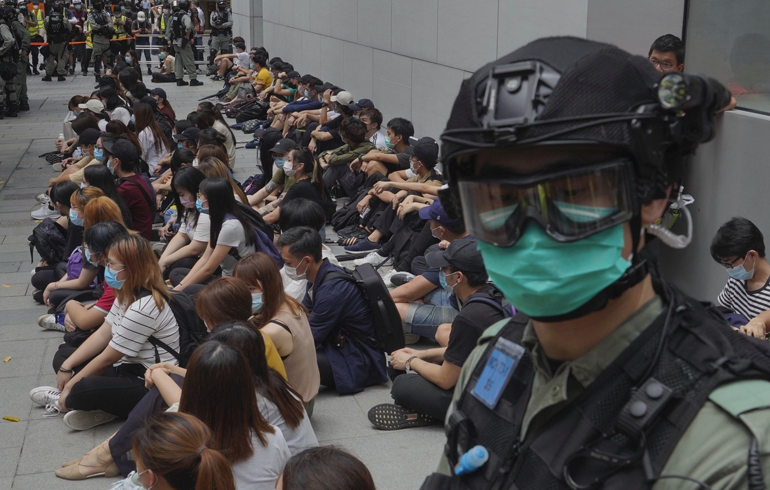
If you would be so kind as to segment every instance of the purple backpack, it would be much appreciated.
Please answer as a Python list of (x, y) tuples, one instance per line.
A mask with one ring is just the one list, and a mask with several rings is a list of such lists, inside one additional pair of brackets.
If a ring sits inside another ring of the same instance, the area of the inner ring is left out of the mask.
[[(78, 246), (72, 252), (67, 261), (66, 272), (67, 270), (67, 280), (73, 280), (80, 277), (83, 267), (85, 259), (84, 255), (82, 252), (82, 247)], [(93, 283), (88, 288), (92, 289), (95, 287), (97, 279), (96, 277)]]

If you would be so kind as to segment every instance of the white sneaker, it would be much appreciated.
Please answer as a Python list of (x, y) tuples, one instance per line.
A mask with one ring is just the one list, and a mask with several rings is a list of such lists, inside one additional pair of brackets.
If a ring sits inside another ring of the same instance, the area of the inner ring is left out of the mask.
[(64, 168), (61, 162), (52, 165), (53, 170), (57, 172), (62, 172)]
[(66, 426), (74, 430), (85, 430), (110, 422), (118, 417), (101, 410), (90, 411), (78, 410), (73, 410), (67, 413), (66, 413), (63, 419)]
[(371, 252), (364, 257), (359, 259), (354, 260), (353, 263), (356, 267), (365, 264), (370, 264), (374, 266), (377, 266), (381, 264), (386, 265), (392, 259), (389, 257), (384, 257), (380, 255), (375, 251)]
[(57, 219), (61, 216), (57, 210), (49, 208), (47, 203), (42, 203), (38, 208), (34, 209), (31, 213), (31, 218), (35, 220), (42, 220), (46, 218)]
[(37, 322), (40, 327), (46, 329), (59, 331), (64, 332), (66, 327), (57, 323), (56, 320), (55, 315), (51, 314), (44, 314), (38, 318)]
[(30, 398), (36, 405), (44, 407), (48, 405), (58, 405), (58, 400), (61, 392), (55, 387), (47, 386), (42, 386), (32, 389), (30, 392)]
[(49, 202), (50, 199), (48, 195), (44, 192), (45, 193), (38, 194), (36, 197), (37, 202), (41, 203), (45, 203)]

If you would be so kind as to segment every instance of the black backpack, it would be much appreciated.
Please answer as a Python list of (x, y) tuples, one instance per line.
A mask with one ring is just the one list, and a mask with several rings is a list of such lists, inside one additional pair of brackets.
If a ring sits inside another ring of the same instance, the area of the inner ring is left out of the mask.
[[(405, 343), (402, 320), (388, 289), (378, 272), (371, 264), (364, 264), (351, 271), (345, 271), (349, 273), (331, 272), (327, 273), (322, 283), (332, 279), (343, 279), (355, 283), (363, 292), (372, 312), (377, 340), (376, 347), (388, 353), (404, 348)], [(372, 344), (366, 339), (356, 335), (355, 338), (365, 343)]]
[(31, 262), (34, 262), (33, 249), (37, 249), (41, 259), (45, 261), (51, 266), (63, 260), (63, 256), (66, 245), (66, 236), (62, 234), (54, 221), (49, 218), (46, 218), (32, 230), (32, 235), (28, 236), (30, 250)]
[[(172, 355), (178, 362), (181, 367), (186, 367), (193, 352), (205, 339), (208, 332), (204, 323), (196, 312), (194, 299), (182, 290), (181, 292), (171, 292), (171, 298), (168, 302), (179, 327), (180, 350), (178, 352), (163, 342), (151, 336), (147, 339), (155, 347), (155, 363), (161, 362), (158, 350), (159, 347)], [(150, 295), (150, 291), (142, 290), (137, 298), (142, 298)]]

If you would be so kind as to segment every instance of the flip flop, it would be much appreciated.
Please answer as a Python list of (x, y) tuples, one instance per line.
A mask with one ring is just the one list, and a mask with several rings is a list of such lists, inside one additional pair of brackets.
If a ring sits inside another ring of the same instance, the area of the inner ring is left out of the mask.
[(368, 418), (375, 428), (381, 430), (397, 430), (407, 428), (428, 426), (437, 423), (438, 420), (424, 414), (417, 413), (395, 404), (381, 404), (373, 407), (368, 413)]

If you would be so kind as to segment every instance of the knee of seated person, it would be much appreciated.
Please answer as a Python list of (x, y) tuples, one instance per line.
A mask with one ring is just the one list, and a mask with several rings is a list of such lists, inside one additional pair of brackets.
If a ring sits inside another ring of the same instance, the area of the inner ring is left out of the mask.
[(387, 168), (381, 163), (376, 161), (370, 161), (366, 169), (366, 174), (368, 178), (375, 174), (379, 173), (386, 177), (387, 173)]
[(435, 336), (436, 340), (439, 344), (443, 346), (447, 345), (450, 336), (451, 330), (451, 323), (445, 323), (438, 326)]

